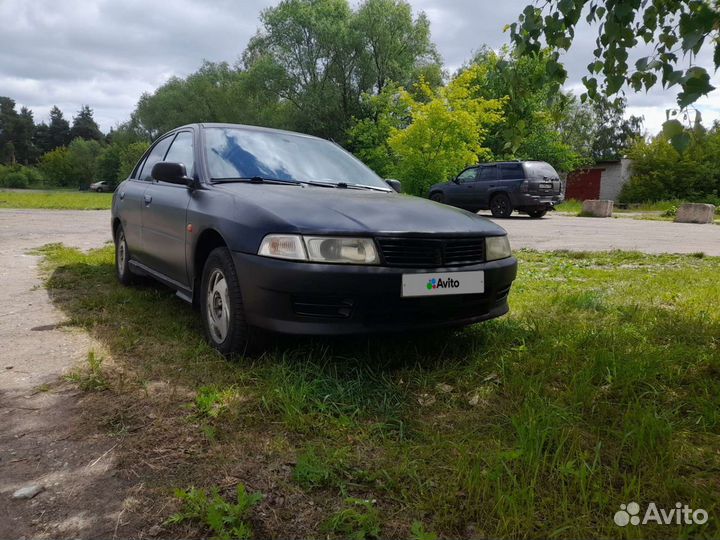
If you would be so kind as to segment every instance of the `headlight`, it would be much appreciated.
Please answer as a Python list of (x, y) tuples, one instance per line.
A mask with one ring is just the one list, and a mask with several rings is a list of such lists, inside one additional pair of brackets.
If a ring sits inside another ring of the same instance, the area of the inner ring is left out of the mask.
[(307, 260), (307, 256), (301, 235), (289, 235), (271, 234), (264, 237), (262, 242), (258, 251), (258, 255), (277, 258), (295, 260)]
[(486, 237), (486, 260), (491, 261), (506, 258), (511, 256), (511, 250), (509, 241), (507, 235), (502, 236), (492, 237)]
[(351, 264), (376, 264), (380, 262), (373, 239), (367, 238), (329, 237), (270, 234), (264, 238), (258, 251), (258, 255), (276, 258), (317, 262)]
[(310, 261), (320, 262), (352, 264), (377, 264), (379, 260), (373, 239), (363, 238), (331, 237), (314, 237), (306, 236), (304, 239)]

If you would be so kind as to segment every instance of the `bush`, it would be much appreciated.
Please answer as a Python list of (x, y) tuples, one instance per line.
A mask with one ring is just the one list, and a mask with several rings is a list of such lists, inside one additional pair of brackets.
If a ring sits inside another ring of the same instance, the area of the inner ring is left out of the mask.
[(639, 140), (630, 150), (627, 156), (633, 159), (632, 176), (629, 182), (623, 186), (619, 199), (620, 203), (636, 203), (666, 200), (683, 200), (697, 202), (714, 202), (720, 194), (720, 171), (717, 167), (720, 157), (720, 126), (716, 126), (708, 132), (702, 127), (692, 130), (690, 147), (681, 155), (666, 138), (659, 136), (650, 142)]
[(13, 171), (6, 174), (3, 179), (2, 182), (3, 187), (12, 188), (28, 188), (28, 181), (26, 177), (22, 172), (18, 171)]
[(24, 188), (41, 185), (44, 180), (42, 173), (33, 167), (29, 167), (18, 165), (10, 167), (4, 166), (0, 166), (0, 187), (9, 188)]

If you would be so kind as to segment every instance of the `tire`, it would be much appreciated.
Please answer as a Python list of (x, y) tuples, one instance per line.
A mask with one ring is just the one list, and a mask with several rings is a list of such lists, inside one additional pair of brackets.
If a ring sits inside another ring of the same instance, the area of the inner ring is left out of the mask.
[(547, 213), (547, 209), (543, 209), (539, 210), (533, 210), (527, 211), (528, 215), (532, 218), (534, 219), (538, 219), (544, 217)]
[(443, 193), (439, 192), (435, 192), (430, 195), (430, 199), (433, 201), (440, 203), (444, 203), (445, 199)]
[(226, 357), (236, 353), (252, 353), (258, 350), (261, 344), (259, 331), (247, 325), (239, 281), (231, 255), (227, 248), (216, 248), (209, 254), (202, 273), (199, 303), (206, 337), (210, 345)]
[(101, 193), (103, 192), (103, 188), (99, 187), (96, 190), (97, 193)]
[(490, 209), (493, 216), (501, 218), (509, 218), (513, 211), (512, 204), (508, 196), (502, 192), (498, 194), (494, 195), (490, 201)]
[(115, 236), (115, 265), (117, 280), (123, 285), (128, 286), (136, 282), (137, 276), (133, 274), (129, 266), (130, 254), (122, 226), (119, 224)]

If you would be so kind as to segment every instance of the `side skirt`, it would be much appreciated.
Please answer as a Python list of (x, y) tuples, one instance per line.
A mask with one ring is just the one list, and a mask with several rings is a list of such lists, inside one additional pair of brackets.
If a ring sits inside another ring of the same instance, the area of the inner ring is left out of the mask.
[(132, 259), (127, 262), (135, 273), (148, 276), (162, 283), (171, 288), (176, 290), (176, 296), (192, 305), (193, 291), (176, 281)]

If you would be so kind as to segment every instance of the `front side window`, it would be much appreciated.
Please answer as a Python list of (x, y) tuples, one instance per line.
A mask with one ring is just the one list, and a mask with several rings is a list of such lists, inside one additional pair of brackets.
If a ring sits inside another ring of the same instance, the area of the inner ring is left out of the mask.
[(165, 157), (164, 161), (176, 163), (181, 163), (186, 166), (187, 175), (192, 178), (194, 175), (194, 158), (193, 135), (191, 132), (180, 132), (176, 136)]
[(152, 177), (151, 175), (153, 166), (157, 163), (164, 160), (164, 157), (172, 140), (172, 135), (158, 142), (153, 148), (147, 157), (140, 173), (139, 174), (140, 179), (144, 181), (151, 181)]
[(473, 167), (464, 171), (458, 175), (457, 179), (458, 183), (472, 182), (476, 180), (477, 172), (477, 168)]
[(356, 158), (335, 144), (321, 139), (296, 134), (227, 127), (210, 127), (205, 129), (205, 149), (209, 171), (212, 180), (250, 179), (254, 177), (268, 178), (283, 181), (311, 181), (335, 184), (341, 183), (363, 185), (380, 188), (389, 189), (386, 183), (371, 170)]

